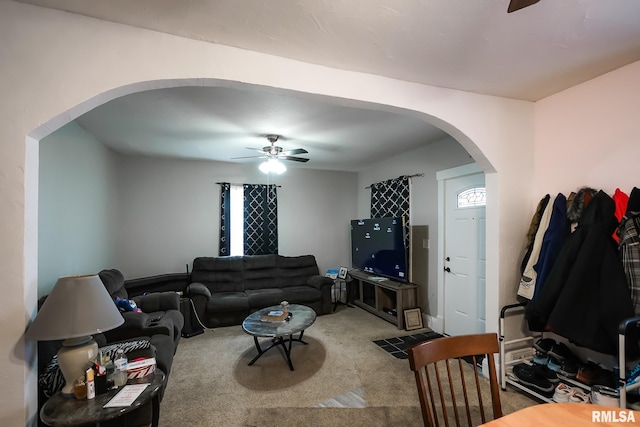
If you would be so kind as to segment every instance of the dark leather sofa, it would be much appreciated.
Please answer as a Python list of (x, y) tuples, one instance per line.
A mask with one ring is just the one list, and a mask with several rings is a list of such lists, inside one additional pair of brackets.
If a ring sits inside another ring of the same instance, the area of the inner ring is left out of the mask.
[(191, 276), (191, 282), (186, 290), (186, 296), (192, 299), (197, 314), (204, 325), (210, 328), (240, 324), (250, 313), (262, 308), (278, 304), (282, 301), (306, 305), (314, 309), (318, 315), (330, 313), (333, 308), (331, 296), (332, 279), (319, 275), (319, 271), (314, 255), (290, 257), (278, 255), (254, 255), (252, 256), (217, 257), (199, 257), (194, 259)]

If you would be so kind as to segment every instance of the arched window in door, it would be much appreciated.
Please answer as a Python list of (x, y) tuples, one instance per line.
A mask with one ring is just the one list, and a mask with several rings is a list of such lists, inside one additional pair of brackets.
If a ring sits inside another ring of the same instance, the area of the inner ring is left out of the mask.
[(475, 187), (463, 191), (457, 194), (457, 207), (462, 208), (486, 206), (486, 187)]

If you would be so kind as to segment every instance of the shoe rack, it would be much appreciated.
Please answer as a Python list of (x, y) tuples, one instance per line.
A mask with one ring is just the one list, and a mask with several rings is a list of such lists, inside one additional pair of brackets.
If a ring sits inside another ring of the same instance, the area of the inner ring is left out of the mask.
[[(505, 391), (508, 384), (544, 402), (554, 403), (553, 399), (544, 395), (510, 377), (513, 366), (520, 363), (533, 364), (533, 354), (528, 357), (519, 357), (508, 360), (507, 356), (516, 353), (508, 350), (515, 348), (521, 348), (525, 346), (533, 348), (533, 344), (537, 339), (542, 338), (542, 334), (538, 334), (509, 340), (505, 339), (505, 322), (508, 314), (517, 314), (524, 311), (527, 303), (518, 303), (505, 306), (501, 309), (499, 323), (499, 346), (500, 368), (499, 373), (501, 388)], [(625, 320), (620, 324), (619, 331), (618, 366), (626, 366), (625, 344), (631, 328), (640, 328), (640, 316)], [(626, 369), (620, 369), (620, 377), (618, 381), (620, 408), (628, 408), (627, 395), (631, 390), (640, 389), (640, 381), (630, 385), (626, 385)], [(572, 387), (580, 389), (586, 393), (591, 393), (591, 387), (575, 379), (556, 373), (560, 381)]]

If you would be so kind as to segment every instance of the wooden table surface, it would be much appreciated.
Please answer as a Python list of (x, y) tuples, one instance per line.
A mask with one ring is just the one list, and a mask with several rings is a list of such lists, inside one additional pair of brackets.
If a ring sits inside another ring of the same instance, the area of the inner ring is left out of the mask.
[(575, 403), (545, 403), (531, 406), (517, 411), (482, 425), (489, 427), (522, 427), (555, 426), (569, 427), (574, 426), (605, 426), (640, 425), (640, 411), (625, 410), (618, 408), (600, 405)]

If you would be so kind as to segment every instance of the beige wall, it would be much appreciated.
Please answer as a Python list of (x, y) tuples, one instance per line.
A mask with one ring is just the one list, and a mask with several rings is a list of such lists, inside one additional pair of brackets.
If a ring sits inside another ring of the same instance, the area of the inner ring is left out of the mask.
[(556, 94), (536, 103), (535, 110), (535, 193), (541, 198), (544, 194), (561, 192), (565, 194), (586, 185), (598, 189), (602, 189), (612, 196), (617, 186), (628, 194), (634, 186), (640, 186), (640, 176), (638, 165), (640, 157), (640, 62), (635, 62), (598, 78)]
[[(0, 283), (3, 292), (0, 367), (0, 422), (4, 425), (21, 425), (35, 421), (36, 395), (33, 343), (24, 344), (22, 334), (35, 312), (37, 281), (37, 145), (31, 137), (39, 139), (94, 106), (131, 91), (183, 84), (229, 84), (248, 83), (354, 100), (353, 104), (364, 103), (380, 104), (377, 108), (403, 109), (440, 126), (462, 144), (487, 173), (488, 204), (487, 209), (487, 313), (495, 313), (511, 292), (500, 291), (515, 282), (518, 251), (530, 212), (533, 165), (533, 104), (420, 85), (374, 76), (336, 70), (242, 50), (213, 45), (7, 1), (0, 3), (0, 77), (0, 91), (3, 95), (0, 106)], [(495, 330), (498, 321), (489, 318), (487, 328)]]

